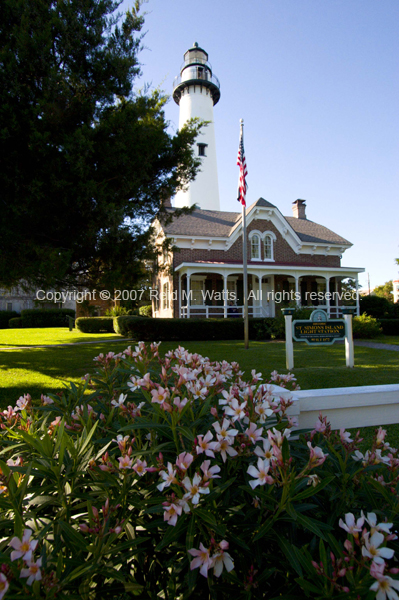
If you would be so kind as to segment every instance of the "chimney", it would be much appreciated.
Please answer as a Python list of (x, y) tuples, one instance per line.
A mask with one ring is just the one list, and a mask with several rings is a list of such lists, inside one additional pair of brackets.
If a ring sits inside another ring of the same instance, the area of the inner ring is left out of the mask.
[(293, 215), (295, 218), (302, 219), (306, 219), (306, 211), (305, 213), (306, 205), (306, 200), (300, 199), (298, 199), (292, 203)]

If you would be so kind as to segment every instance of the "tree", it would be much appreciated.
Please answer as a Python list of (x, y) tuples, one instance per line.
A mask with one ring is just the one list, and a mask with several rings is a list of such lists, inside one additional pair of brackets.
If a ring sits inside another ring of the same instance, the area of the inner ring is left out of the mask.
[(393, 281), (391, 280), (382, 285), (375, 287), (373, 291), (375, 295), (380, 297), (385, 298), (391, 302), (393, 302)]
[(143, 18), (140, 14), (140, 1), (123, 17), (116, 12), (122, 0), (2, 0), (0, 10), (0, 285), (11, 286), (22, 279), (31, 284), (44, 286), (77, 283), (112, 286), (130, 285), (143, 275), (143, 260), (152, 252), (148, 226), (168, 198), (195, 176), (200, 162), (193, 156), (192, 145), (201, 125), (194, 122), (174, 136), (169, 136), (163, 110), (166, 98), (160, 91), (135, 93), (132, 85), (140, 74), (138, 59), (142, 36)]

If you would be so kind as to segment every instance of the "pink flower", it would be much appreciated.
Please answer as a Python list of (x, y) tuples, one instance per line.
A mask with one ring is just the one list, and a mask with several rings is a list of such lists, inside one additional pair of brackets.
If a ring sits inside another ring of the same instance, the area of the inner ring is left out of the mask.
[(349, 443), (353, 442), (353, 441), (350, 436), (350, 433), (344, 430), (346, 429), (342, 428), (340, 430), (340, 438), (342, 443)]
[(220, 551), (213, 555), (212, 558), (214, 562), (213, 570), (216, 577), (220, 577), (224, 567), (228, 573), (229, 572), (234, 569), (234, 563), (229, 553), (225, 551), (230, 547), (227, 541), (223, 540), (219, 545)]
[(171, 502), (168, 506), (167, 503), (164, 503), (164, 520), (167, 521), (169, 525), (175, 526), (177, 521), (178, 515), (179, 517), (182, 513), (182, 506), (172, 503)]
[(325, 460), (328, 455), (329, 454), (324, 454), (321, 448), (316, 446), (317, 447), (313, 447), (312, 448), (310, 440), (307, 444), (309, 448), (310, 452), (309, 465), (310, 468), (319, 466), (324, 463)]
[(270, 442), (269, 439), (265, 440), (264, 438), (263, 443), (263, 451), (258, 445), (255, 449), (254, 452), (257, 456), (267, 460), (271, 462), (271, 461), (275, 459), (275, 457), (272, 451), (272, 447)]
[(169, 395), (169, 390), (160, 386), (156, 389), (151, 390), (152, 400), (153, 403), (157, 403), (162, 405), (165, 402), (169, 399), (170, 393)]
[(220, 478), (220, 476), (215, 474), (221, 471), (220, 467), (216, 465), (210, 468), (209, 469), (210, 464), (210, 460), (207, 460), (202, 463), (201, 467), (200, 467), (204, 474), (204, 480), (206, 480), (216, 478)]
[(229, 429), (230, 424), (231, 425), (229, 420), (224, 418), (221, 426), (219, 422), (216, 422), (212, 424), (217, 434), (217, 438), (220, 440), (222, 438), (232, 438), (238, 434), (238, 430), (236, 429)]
[(191, 481), (188, 477), (185, 477), (182, 482), (187, 492), (182, 499), (186, 499), (184, 500), (191, 499), (193, 505), (199, 504), (200, 494), (208, 494), (210, 490), (208, 487), (200, 487), (201, 479), (200, 475), (196, 473)]
[(31, 541), (30, 540), (33, 531), (29, 529), (25, 529), (23, 535), (22, 540), (14, 536), (8, 545), (15, 549), (11, 553), (11, 560), (13, 561), (18, 559), (22, 557), (27, 562), (31, 560), (32, 554), (36, 547), (38, 542), (37, 540)]
[(126, 456), (118, 457), (119, 465), (119, 469), (122, 470), (126, 469), (130, 469), (132, 468), (133, 460), (131, 457), (130, 459), (128, 455), (124, 455)]
[(162, 492), (165, 487), (169, 487), (172, 484), (177, 483), (176, 475), (176, 471), (173, 468), (172, 464), (169, 461), (167, 466), (168, 472), (164, 471), (164, 470), (159, 473), (161, 477), (164, 481), (160, 484), (157, 487), (158, 490)]
[(205, 548), (201, 542), (199, 550), (193, 548), (188, 551), (191, 555), (197, 557), (193, 559), (190, 565), (190, 569), (192, 570), (200, 567), (200, 572), (204, 577), (208, 577), (208, 569), (213, 568), (214, 560), (210, 556), (210, 550)]
[(379, 548), (385, 539), (383, 534), (377, 531), (370, 537), (369, 532), (364, 535), (365, 544), (362, 548), (362, 555), (367, 557), (371, 559), (377, 564), (381, 564), (384, 562), (383, 558), (388, 559), (392, 558), (394, 554), (394, 550), (385, 547)]
[(364, 522), (364, 516), (360, 517), (356, 522), (353, 513), (347, 513), (345, 516), (345, 523), (341, 518), (339, 521), (339, 526), (352, 535), (356, 538), (358, 537), (358, 533), (362, 531), (362, 529)]
[(218, 442), (216, 448), (215, 446), (215, 451), (220, 453), (224, 462), (226, 462), (227, 454), (232, 457), (237, 456), (237, 451), (233, 448), (231, 446), (233, 442), (233, 438), (227, 437), (223, 438), (218, 435)]
[(139, 459), (138, 459), (133, 467), (133, 469), (139, 476), (143, 476), (146, 473), (147, 469), (147, 465), (146, 461), (142, 461)]
[(21, 569), (20, 574), (20, 578), (24, 578), (27, 577), (27, 584), (31, 586), (34, 580), (39, 581), (42, 577), (40, 568), (42, 560), (40, 557), (36, 562), (26, 561), (26, 568)]
[(184, 453), (179, 454), (176, 461), (176, 466), (181, 470), (186, 471), (194, 460), (194, 458), (191, 454), (187, 452), (182, 452)]
[(249, 482), (250, 486), (254, 489), (259, 485), (264, 485), (267, 483), (271, 485), (274, 483), (273, 478), (267, 474), (270, 468), (270, 464), (268, 460), (263, 460), (259, 457), (257, 463), (257, 468), (253, 465), (250, 466), (247, 471), (248, 474), (255, 478), (254, 480)]
[(254, 423), (250, 423), (250, 425), (245, 432), (245, 435), (248, 437), (252, 444), (254, 444), (258, 441), (262, 441), (263, 439), (261, 436), (263, 429), (264, 428), (256, 429), (256, 424)]
[(248, 402), (244, 401), (241, 405), (239, 401), (234, 397), (229, 406), (225, 407), (225, 414), (231, 417), (232, 423), (245, 417), (245, 408)]
[(7, 579), (3, 573), (0, 573), (0, 600), (1, 600), (7, 591), (9, 587), (9, 583)]
[(213, 451), (217, 445), (217, 442), (210, 442), (213, 438), (212, 432), (208, 431), (205, 436), (202, 435), (198, 435), (198, 444), (196, 448), (197, 455), (205, 452), (206, 456), (213, 457), (215, 456)]
[(387, 598), (390, 600), (398, 600), (399, 597), (396, 593), (393, 588), (399, 591), (399, 581), (395, 580), (388, 576), (381, 575), (377, 579), (370, 587), (370, 590), (377, 592), (376, 596), (376, 600), (384, 600)]
[(19, 410), (24, 410), (30, 406), (31, 402), (31, 398), (30, 394), (24, 394), (26, 395), (22, 396), (17, 400), (16, 405), (17, 405), (14, 410), (16, 411)]

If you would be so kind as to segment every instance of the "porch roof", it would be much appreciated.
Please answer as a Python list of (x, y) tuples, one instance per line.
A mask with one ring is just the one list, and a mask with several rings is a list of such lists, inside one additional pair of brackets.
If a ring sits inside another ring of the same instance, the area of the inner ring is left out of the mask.
[[(299, 277), (307, 275), (326, 275), (342, 277), (353, 277), (366, 270), (363, 268), (338, 266), (334, 267), (318, 266), (302, 264), (298, 264), (260, 263), (251, 262), (247, 266), (248, 274), (262, 273), (265, 275), (279, 274), (290, 275)], [(231, 262), (225, 261), (221, 262), (209, 261), (199, 261), (197, 262), (183, 262), (174, 269), (179, 274), (191, 273), (199, 273), (203, 271), (211, 273), (218, 273), (231, 274), (243, 271), (243, 262)]]

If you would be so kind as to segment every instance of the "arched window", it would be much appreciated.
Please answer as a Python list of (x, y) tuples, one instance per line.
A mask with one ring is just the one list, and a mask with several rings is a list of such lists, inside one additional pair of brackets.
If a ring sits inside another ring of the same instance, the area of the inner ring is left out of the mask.
[(265, 260), (269, 260), (273, 259), (273, 240), (271, 236), (272, 235), (266, 235), (264, 239), (264, 256)]
[(260, 260), (260, 239), (259, 235), (255, 234), (254, 234), (251, 239), (251, 259), (254, 260)]

